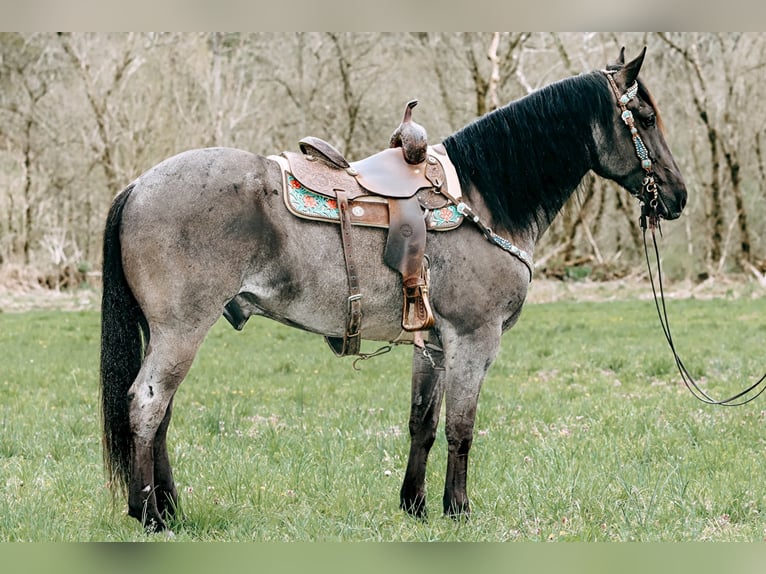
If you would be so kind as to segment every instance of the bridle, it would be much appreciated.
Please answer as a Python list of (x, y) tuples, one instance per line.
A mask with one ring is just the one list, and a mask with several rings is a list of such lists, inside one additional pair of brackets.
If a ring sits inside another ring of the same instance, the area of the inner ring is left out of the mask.
[(652, 228), (659, 226), (659, 217), (658, 213), (659, 201), (659, 189), (654, 177), (653, 166), (647, 149), (635, 125), (633, 113), (627, 109), (627, 104), (638, 94), (638, 84), (637, 80), (621, 95), (613, 76), (616, 71), (604, 70), (605, 74), (617, 100), (617, 104), (621, 111), (620, 117), (629, 129), (637, 156), (645, 172), (645, 176), (642, 183), (642, 192), (639, 196), (642, 206), (642, 228), (645, 228), (647, 218)]
[[(617, 100), (617, 104), (621, 111), (621, 118), (629, 129), (638, 158), (646, 173), (642, 185), (642, 193), (638, 196), (641, 203), (640, 225), (642, 230), (645, 256), (656, 309), (665, 337), (670, 347), (678, 370), (685, 385), (694, 397), (706, 404), (726, 406), (742, 406), (752, 401), (766, 391), (766, 385), (755, 392), (766, 380), (766, 374), (746, 389), (728, 398), (721, 400), (715, 400), (699, 387), (690, 374), (677, 353), (669, 325), (665, 300), (659, 253), (655, 231), (659, 229), (659, 188), (655, 181), (649, 152), (639, 134), (631, 111), (627, 109), (627, 104), (638, 94), (638, 84), (637, 79), (622, 95), (613, 77), (615, 71), (605, 70), (605, 74)], [(657, 272), (659, 295), (655, 282), (646, 239), (647, 227), (651, 230), (655, 258), (657, 265)], [(748, 397), (751, 392), (756, 393)]]

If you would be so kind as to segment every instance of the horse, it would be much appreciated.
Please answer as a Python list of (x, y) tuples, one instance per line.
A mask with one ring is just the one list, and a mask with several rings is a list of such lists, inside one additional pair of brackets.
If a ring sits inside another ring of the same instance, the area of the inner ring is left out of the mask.
[[(263, 316), (305, 331), (335, 338), (344, 336), (348, 312), (348, 280), (336, 225), (297, 218), (286, 209), (282, 197), (283, 174), (275, 158), (237, 149), (219, 147), (188, 150), (165, 160), (143, 173), (114, 198), (104, 224), (100, 383), (104, 466), (114, 496), (127, 498), (128, 513), (151, 533), (166, 530), (179, 505), (166, 439), (176, 393), (206, 335), (233, 300), (242, 316)], [(486, 374), (499, 349), (501, 336), (519, 320), (533, 269), (520, 253), (532, 257), (537, 242), (589, 171), (613, 181), (637, 199), (653, 223), (680, 217), (688, 196), (684, 180), (668, 146), (657, 105), (639, 75), (646, 53), (645, 49), (626, 64), (624, 47), (615, 62), (603, 68), (561, 79), (473, 120), (437, 144), (454, 166), (462, 194), (462, 212), (472, 215), (456, 229), (444, 233), (428, 232), (426, 249), (434, 323), (419, 340), (413, 336), (408, 461), (399, 496), (399, 508), (415, 517), (426, 517), (426, 466), (444, 402), (447, 467), (442, 500), (445, 515), (457, 518), (470, 515), (467, 475), (478, 397)], [(381, 228), (354, 226), (356, 275), (363, 298), (362, 340), (391, 343), (401, 335), (402, 277), (381, 261), (386, 237)]]

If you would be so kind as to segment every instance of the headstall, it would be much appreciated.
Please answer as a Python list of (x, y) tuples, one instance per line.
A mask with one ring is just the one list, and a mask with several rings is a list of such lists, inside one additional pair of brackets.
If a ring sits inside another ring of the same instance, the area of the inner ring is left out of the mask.
[(651, 226), (656, 227), (659, 223), (658, 209), (659, 203), (658, 187), (655, 181), (652, 166), (652, 161), (649, 157), (649, 153), (635, 125), (635, 120), (632, 112), (627, 109), (627, 104), (638, 94), (638, 84), (637, 80), (621, 95), (613, 76), (615, 71), (603, 70), (617, 99), (617, 104), (621, 111), (621, 118), (629, 129), (637, 156), (646, 174), (642, 183), (643, 194), (640, 198), (643, 204), (641, 220), (642, 228), (646, 228), (647, 217)]

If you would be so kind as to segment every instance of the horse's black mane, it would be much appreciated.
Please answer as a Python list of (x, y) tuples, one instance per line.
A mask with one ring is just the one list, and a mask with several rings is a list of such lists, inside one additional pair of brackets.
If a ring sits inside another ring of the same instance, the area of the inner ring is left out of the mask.
[(492, 213), (495, 225), (511, 230), (522, 230), (535, 221), (543, 229), (561, 208), (590, 167), (593, 147), (593, 128), (594, 124), (605, 125), (616, 112), (605, 77), (597, 71), (556, 82), (481, 117), (445, 139), (443, 143), (458, 172), (464, 192), (475, 187)]

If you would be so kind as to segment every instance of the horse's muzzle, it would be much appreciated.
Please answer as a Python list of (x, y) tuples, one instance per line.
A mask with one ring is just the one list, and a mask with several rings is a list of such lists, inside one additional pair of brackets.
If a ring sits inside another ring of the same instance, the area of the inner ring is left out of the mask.
[(685, 207), (687, 199), (687, 196), (685, 188), (673, 194), (670, 201), (660, 192), (657, 198), (657, 214), (664, 219), (669, 220), (673, 220), (680, 217)]

